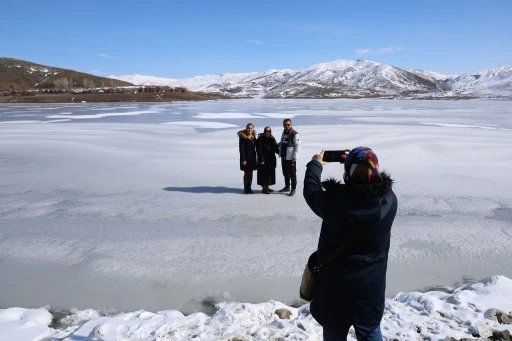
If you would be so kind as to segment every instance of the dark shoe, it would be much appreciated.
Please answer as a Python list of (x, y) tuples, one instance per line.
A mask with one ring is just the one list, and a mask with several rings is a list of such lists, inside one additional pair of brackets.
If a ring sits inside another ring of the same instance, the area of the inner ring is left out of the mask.
[(293, 196), (295, 194), (296, 190), (294, 189), (293, 188), (289, 194), (289, 196)]
[(274, 192), (274, 190), (269, 187), (267, 188), (270, 193)]
[(282, 193), (285, 192), (289, 192), (290, 190), (290, 188), (285, 186), (286, 187), (284, 187), (280, 190), (278, 191)]
[(248, 189), (248, 194), (253, 194), (253, 193), (252, 189)]
[(266, 187), (262, 189), (262, 193), (266, 194), (270, 194), (271, 193), (267, 187)]

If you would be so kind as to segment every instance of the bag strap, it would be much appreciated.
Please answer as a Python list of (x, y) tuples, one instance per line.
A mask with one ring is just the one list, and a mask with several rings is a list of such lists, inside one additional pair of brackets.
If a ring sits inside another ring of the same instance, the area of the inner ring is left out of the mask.
[(360, 229), (359, 225), (356, 225), (356, 229), (355, 230), (352, 234), (350, 238), (337, 247), (332, 253), (319, 264), (314, 267), (313, 270), (314, 273), (318, 273), (321, 269), (331, 261), (344, 249), (353, 243), (355, 240), (360, 231)]

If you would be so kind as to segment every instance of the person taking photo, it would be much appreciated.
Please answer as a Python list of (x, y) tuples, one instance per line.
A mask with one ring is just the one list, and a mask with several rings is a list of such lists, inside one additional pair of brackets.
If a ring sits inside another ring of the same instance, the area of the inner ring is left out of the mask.
[(344, 184), (331, 178), (321, 183), (321, 175), (324, 164), (324, 150), (313, 156), (311, 161), (306, 165), (303, 194), (308, 205), (314, 213), (322, 219), (321, 228), (316, 255), (316, 264), (325, 264), (317, 274), (313, 298), (310, 304), (311, 314), (323, 328), (324, 341), (346, 341), (349, 329), (353, 325), (358, 341), (382, 341), (380, 325), (384, 310), (387, 266), (390, 243), (391, 229), (397, 210), (397, 198), (392, 190), (393, 181), (388, 173), (380, 172), (377, 155), (368, 147), (358, 147), (348, 151), (344, 151), (341, 159), (344, 164)]

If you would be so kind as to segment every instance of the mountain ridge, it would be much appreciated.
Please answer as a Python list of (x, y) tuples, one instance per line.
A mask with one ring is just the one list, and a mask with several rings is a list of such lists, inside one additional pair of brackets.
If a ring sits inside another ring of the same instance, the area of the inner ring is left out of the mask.
[(12, 58), (0, 58), (0, 103), (59, 103), (82, 102), (158, 102), (181, 101), (194, 101), (213, 100), (227, 97), (220, 94), (210, 93), (191, 92), (184, 88), (159, 86), (136, 86), (129, 82), (91, 75), (86, 73), (44, 65)]
[(237, 97), (282, 98), (359, 98), (366, 97), (439, 98), (512, 97), (512, 66), (505, 66), (487, 69), (465, 75), (449, 75), (427, 70), (406, 70), (393, 65), (364, 60), (341, 60), (315, 64), (302, 69), (271, 69), (260, 72), (236, 73), (227, 73), (220, 75), (202, 75), (181, 79), (175, 79), (138, 75), (112, 76), (108, 77), (128, 81), (140, 85), (158, 85), (181, 86), (193, 91), (200, 91), (216, 93)]
[(512, 98), (512, 66), (493, 67), (476, 72), (460, 75), (447, 75), (433, 71), (423, 70), (406, 70), (390, 64), (383, 64), (367, 60), (338, 60), (322, 63), (318, 63), (302, 69), (271, 69), (259, 72), (235, 73), (227, 73), (219, 75), (199, 75), (189, 78), (179, 79), (140, 75), (135, 75), (100, 77), (77, 71), (44, 65), (12, 58), (0, 58), (0, 91), (10, 89), (60, 89), (133, 86), (164, 86), (185, 88), (190, 91), (206, 93), (237, 98), (417, 98), (421, 99), (438, 98)]
[(11, 89), (19, 90), (32, 89), (52, 89), (59, 88), (63, 89), (78, 88), (110, 87), (131, 86), (134, 84), (113, 78), (102, 77), (68, 69), (60, 68), (12, 58), (1, 57), (0, 60), (0, 91)]

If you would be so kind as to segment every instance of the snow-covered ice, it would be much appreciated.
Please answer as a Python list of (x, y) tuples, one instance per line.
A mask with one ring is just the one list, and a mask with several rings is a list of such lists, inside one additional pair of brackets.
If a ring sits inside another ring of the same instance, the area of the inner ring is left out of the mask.
[[(242, 174), (238, 168), (238, 144), (236, 132), (251, 120), (259, 133), (268, 124), (279, 137), (282, 119), (290, 116), (304, 143), (298, 165), (299, 190), (307, 162), (317, 151), (367, 145), (376, 150), (382, 168), (392, 173), (400, 209), (393, 227), (388, 276), (386, 312), (382, 324), (384, 337), (406, 340), (471, 337), (476, 332), (484, 334), (508, 327), (496, 322), (494, 308), (511, 314), (512, 203), (510, 161), (512, 157), (510, 102), (493, 100), (448, 101), (320, 100), (240, 100), (193, 103), (128, 104), (0, 105), (0, 309), (0, 340), (41, 340), (45, 337), (72, 340), (213, 340), (321, 339), (321, 328), (310, 316), (307, 303), (298, 299), (298, 286), (305, 261), (316, 246), (321, 221), (311, 212), (300, 195), (290, 198), (279, 193), (242, 195)], [(326, 164), (323, 176), (342, 177), (340, 165)], [(279, 307), (291, 312), (291, 319), (281, 319), (274, 313)], [(278, 166), (276, 189), (284, 184)]]

